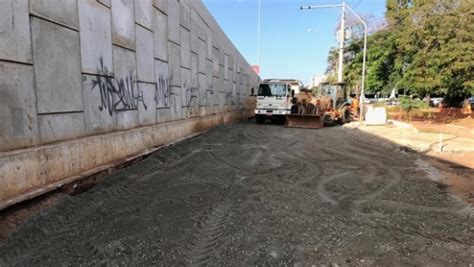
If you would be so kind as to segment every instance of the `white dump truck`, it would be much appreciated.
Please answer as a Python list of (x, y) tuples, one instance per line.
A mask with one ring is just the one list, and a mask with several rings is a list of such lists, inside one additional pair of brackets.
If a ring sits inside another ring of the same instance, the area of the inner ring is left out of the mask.
[(256, 123), (260, 124), (264, 123), (266, 119), (279, 120), (284, 120), (286, 115), (291, 114), (292, 101), (291, 100), (295, 92), (292, 88), (292, 84), (288, 80), (274, 79), (268, 79), (263, 81), (260, 85), (258, 89), (257, 96), (255, 113), (256, 117)]

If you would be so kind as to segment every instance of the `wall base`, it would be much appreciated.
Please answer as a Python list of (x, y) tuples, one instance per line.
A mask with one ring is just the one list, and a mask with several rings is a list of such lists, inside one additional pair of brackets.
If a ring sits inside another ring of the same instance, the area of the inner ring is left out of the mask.
[(199, 117), (129, 130), (82, 138), (50, 145), (0, 153), (0, 210), (20, 202), (48, 192), (73, 181), (123, 162), (155, 151), (157, 147), (169, 144), (196, 134), (218, 125), (237, 121), (247, 117), (248, 112), (227, 112), (218, 114)]

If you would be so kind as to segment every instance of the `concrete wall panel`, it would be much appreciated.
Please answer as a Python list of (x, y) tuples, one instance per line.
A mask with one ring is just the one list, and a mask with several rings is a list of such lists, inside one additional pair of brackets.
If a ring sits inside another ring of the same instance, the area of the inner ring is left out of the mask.
[(135, 128), (139, 126), (139, 115), (138, 110), (121, 110), (116, 112), (116, 116), (117, 120), (116, 125), (117, 130), (126, 130)]
[(213, 60), (213, 43), (212, 32), (209, 30), (208, 29), (206, 44), (207, 42), (207, 54), (206, 52), (207, 59), (212, 60)]
[(193, 85), (192, 82), (191, 71), (188, 69), (182, 68), (182, 85), (181, 89), (182, 95), (181, 100), (182, 98), (183, 114), (184, 118), (191, 118), (199, 115), (199, 88)]
[(229, 57), (226, 53), (224, 56), (224, 65), (223, 72), (224, 70), (224, 75), (223, 75), (225, 80), (228, 80), (229, 78)]
[(200, 16), (198, 15), (199, 18), (197, 22), (198, 22), (198, 38), (202, 40), (207, 41), (207, 26)]
[(180, 62), (181, 60), (181, 55), (180, 46), (177, 45), (171, 42), (168, 43), (169, 51), (169, 63), (170, 77), (171, 85), (176, 86), (181, 86), (181, 72), (180, 68), (181, 64)]
[(50, 114), (38, 115), (39, 126), (40, 140), (41, 144), (45, 144), (58, 141), (71, 139), (83, 136), (87, 133), (85, 132), (84, 117), (84, 113), (58, 113), (56, 114)]
[(198, 71), (198, 55), (191, 53), (191, 79), (190, 83), (192, 90), (191, 94), (193, 98), (190, 105), (191, 107), (189, 111), (191, 117), (198, 116), (199, 116), (200, 94), (199, 78)]
[(199, 97), (199, 105), (202, 106), (207, 106), (208, 104), (207, 94), (208, 88), (206, 75), (201, 73), (199, 73), (198, 75), (198, 79)]
[(235, 70), (234, 56), (233, 58), (232, 54), (229, 54), (228, 57), (228, 68), (231, 70)]
[(79, 12), (80, 34), (81, 53), (82, 71), (86, 73), (105, 75), (113, 75), (112, 56), (112, 47), (111, 24), (110, 10), (103, 5), (93, 0), (82, 0), (78, 2)]
[(95, 75), (82, 75), (82, 82), (84, 105), (84, 113), (86, 130), (88, 134), (95, 134), (109, 132), (115, 130), (116, 116), (114, 109), (114, 88), (107, 85), (112, 84), (116, 85), (113, 78), (112, 78)]
[(171, 86), (170, 89), (170, 119), (173, 120), (179, 120), (183, 118), (182, 108), (181, 95), (181, 87), (177, 86)]
[(137, 87), (136, 74), (136, 70), (135, 53), (129, 50), (117, 46), (113, 46), (114, 67), (115, 71), (116, 69), (114, 83), (115, 89), (114, 100), (115, 110), (137, 110), (139, 105), (146, 105), (140, 92)]
[(169, 68), (168, 63), (156, 60), (155, 61), (155, 73), (156, 85), (155, 89), (156, 91), (155, 96), (156, 108), (170, 108), (170, 96), (171, 84), (169, 72)]
[(164, 108), (166, 109), (157, 109), (156, 112), (157, 124), (162, 123), (169, 122), (171, 119), (171, 110), (168, 108)]
[(30, 29), (28, 9), (28, 1), (4, 0), (0, 0), (0, 59), (8, 60), (26, 63), (32, 63), (32, 57), (30, 33)]
[(198, 73), (198, 55), (191, 53), (191, 85), (196, 88), (200, 87), (199, 86)]
[(190, 28), (191, 36), (191, 51), (197, 54), (199, 51), (199, 31), (198, 20), (200, 19), (197, 14), (194, 10), (191, 10)]
[(182, 27), (180, 28), (181, 44), (180, 50), (181, 54), (181, 66), (189, 69), (190, 67), (190, 32), (186, 29)]
[[(220, 66), (224, 66), (225, 62), (224, 63), (225, 59), (225, 53), (227, 52), (225, 52), (223, 47), (221, 45), (219, 48), (219, 55), (218, 53), (219, 59), (219, 64)], [(222, 76), (219, 77), (223, 77), (223, 73), (222, 71)]]
[(152, 30), (153, 24), (153, 0), (135, 0), (134, 2), (135, 18), (135, 22), (146, 28), (150, 30)]
[(168, 17), (155, 8), (153, 12), (154, 14), (154, 42), (155, 50), (154, 52), (155, 58), (163, 60), (168, 62)]
[(219, 62), (219, 51), (218, 49), (214, 47), (212, 50), (212, 55), (213, 69), (212, 67), (213, 72), (213, 76), (215, 77), (219, 77), (219, 71), (220, 67)]
[(138, 25), (135, 25), (136, 29), (136, 45), (137, 75), (139, 81), (153, 82), (155, 81), (154, 72), (154, 55), (153, 32), (150, 31)]
[(206, 60), (206, 76), (208, 81), (209, 89), (212, 90), (214, 89), (213, 84), (213, 62), (209, 60)]
[(199, 47), (198, 55), (199, 59), (198, 61), (199, 67), (199, 69), (198, 67), (200, 73), (206, 73), (206, 63), (207, 45), (204, 40), (198, 39)]
[(43, 17), (47, 19), (51, 20), (75, 29), (79, 29), (79, 20), (77, 6), (77, 0), (35, 0), (29, 1), (30, 7), (30, 13), (37, 15), (35, 16)]
[(112, 37), (113, 43), (135, 50), (135, 32), (134, 21), (135, 23), (134, 14), (134, 0), (121, 0), (119, 1), (111, 1), (112, 21)]
[(14, 63), (0, 62), (0, 151), (36, 145), (38, 141), (37, 115), (35, 101), (35, 97), (33, 77), (33, 67)]
[(142, 93), (144, 100), (145, 105), (138, 105), (139, 117), (139, 124), (142, 126), (156, 124), (156, 113), (155, 90), (155, 85), (148, 83), (138, 83), (138, 90)]
[(194, 94), (192, 94), (191, 81), (191, 75), (190, 70), (185, 68), (181, 68), (181, 102), (183, 107), (185, 107), (189, 106), (189, 105), (192, 100), (191, 96)]
[(191, 29), (190, 26), (190, 19), (191, 7), (189, 6), (189, 2), (185, 0), (181, 0), (180, 9), (180, 25), (189, 30)]
[(168, 0), (168, 31), (169, 37), (168, 35), (169, 40), (174, 42), (178, 44), (180, 43), (180, 4), (176, 1), (178, 0)]
[(82, 111), (83, 107), (80, 58), (80, 48), (79, 33), (44, 20), (33, 17), (31, 17), (31, 25), (35, 68), (36, 88), (39, 113)]

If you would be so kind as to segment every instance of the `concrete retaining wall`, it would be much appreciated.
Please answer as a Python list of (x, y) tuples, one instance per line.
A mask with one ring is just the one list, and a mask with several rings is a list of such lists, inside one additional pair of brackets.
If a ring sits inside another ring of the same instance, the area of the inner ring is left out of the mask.
[(250, 115), (254, 106), (251, 89), (258, 86), (259, 78), (214, 20), (200, 0), (0, 0), (0, 207), (10, 200), (95, 168), (135, 154), (150, 147), (164, 144), (224, 122)]

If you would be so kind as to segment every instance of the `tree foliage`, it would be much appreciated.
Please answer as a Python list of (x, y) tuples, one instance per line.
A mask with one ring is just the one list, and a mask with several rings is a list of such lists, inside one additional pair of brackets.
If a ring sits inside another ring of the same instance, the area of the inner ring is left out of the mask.
[[(393, 89), (397, 89), (422, 96), (429, 95), (440, 95), (445, 96), (447, 102), (453, 104), (474, 93), (474, 0), (387, 0), (386, 4), (387, 10), (385, 16), (387, 23), (386, 27), (370, 35), (368, 39), (366, 92), (383, 92), (388, 93)], [(362, 42), (361, 37), (348, 42), (347, 50), (352, 56), (345, 66), (345, 79), (349, 86), (354, 87), (360, 84), (362, 67)]]

